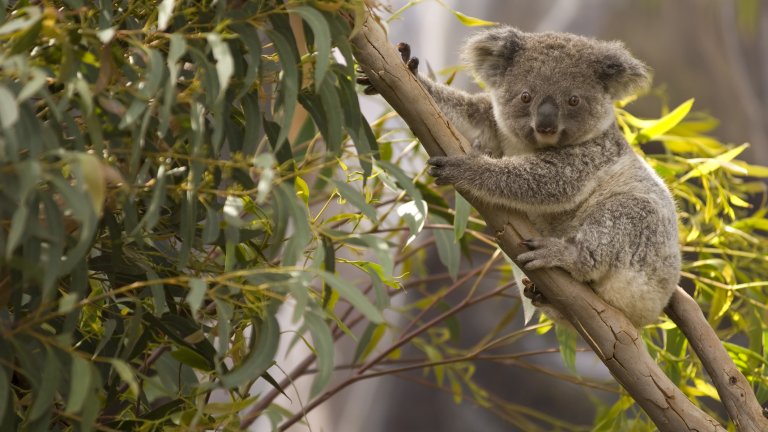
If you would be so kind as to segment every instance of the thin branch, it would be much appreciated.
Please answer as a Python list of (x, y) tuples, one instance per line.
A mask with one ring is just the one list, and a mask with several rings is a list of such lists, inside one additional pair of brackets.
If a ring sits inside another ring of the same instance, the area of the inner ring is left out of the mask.
[(379, 373), (374, 373), (364, 374), (365, 371), (370, 369), (377, 364), (387, 358), (389, 354), (425, 331), (433, 327), (438, 323), (455, 314), (473, 305), (499, 294), (514, 284), (508, 284), (472, 299), (466, 299), (459, 304), (400, 338), (384, 351), (364, 364), (350, 377), (328, 390), (318, 397), (307, 404), (304, 409), (287, 419), (279, 426), (278, 431), (284, 431), (300, 420), (309, 412), (326, 401), (339, 392), (349, 386), (361, 380), (382, 375)]

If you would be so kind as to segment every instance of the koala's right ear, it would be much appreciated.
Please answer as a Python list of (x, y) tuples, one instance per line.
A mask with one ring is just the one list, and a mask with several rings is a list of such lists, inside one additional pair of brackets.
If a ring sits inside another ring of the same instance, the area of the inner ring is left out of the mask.
[(472, 36), (466, 43), (462, 51), (462, 58), (469, 65), (482, 81), (492, 87), (498, 86), (503, 78), (504, 73), (513, 63), (516, 56), (523, 47), (525, 34), (513, 27), (503, 26), (480, 32)]

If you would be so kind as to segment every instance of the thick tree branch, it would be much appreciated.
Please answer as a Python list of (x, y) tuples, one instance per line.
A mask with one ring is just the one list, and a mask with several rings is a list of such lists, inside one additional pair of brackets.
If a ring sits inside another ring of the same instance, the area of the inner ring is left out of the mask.
[[(575, 281), (559, 268), (529, 272), (529, 276), (553, 306), (563, 313), (585, 339), (614, 376), (645, 411), (661, 431), (725, 431), (720, 424), (693, 404), (664, 374), (648, 353), (638, 332), (623, 314), (609, 306), (585, 285)], [(431, 156), (440, 155), (456, 155), (469, 152), (470, 144), (452, 126), (442, 114), (430, 96), (400, 60), (400, 55), (389, 42), (381, 25), (368, 15), (361, 31), (351, 40), (357, 60), (376, 88), (406, 122)], [(537, 234), (525, 216), (518, 213), (498, 209), (470, 199), (490, 227), (496, 230), (499, 245), (511, 258), (526, 250), (519, 242)], [(727, 367), (729, 378), (736, 376), (739, 392), (734, 393), (744, 400), (753, 398), (749, 389), (738, 377), (743, 378), (728, 359), (717, 358), (714, 371)], [(742, 414), (751, 421), (738, 420), (737, 424), (742, 431), (767, 430), (751, 410)], [(705, 323), (690, 323), (690, 328), (679, 323), (684, 332), (714, 333)], [(673, 305), (685, 304), (680, 296), (686, 294), (677, 292)], [(718, 387), (722, 399), (734, 399)], [(729, 409), (729, 413), (736, 419), (741, 417)]]
[(768, 431), (768, 420), (762, 414), (762, 408), (758, 402), (748, 381), (735, 365), (717, 336), (708, 323), (697, 303), (679, 287), (665, 311), (686, 336), (691, 346), (698, 356), (713, 382), (728, 413), (739, 431)]

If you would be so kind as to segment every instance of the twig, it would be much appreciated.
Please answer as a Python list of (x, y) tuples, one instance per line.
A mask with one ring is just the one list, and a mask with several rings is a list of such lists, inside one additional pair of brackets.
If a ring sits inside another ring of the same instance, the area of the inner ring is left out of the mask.
[(425, 324), (400, 338), (384, 351), (364, 364), (350, 377), (328, 390), (318, 397), (307, 404), (301, 412), (296, 413), (285, 421), (279, 426), (278, 431), (284, 431), (302, 418), (309, 412), (329, 399), (340, 391), (353, 384), (361, 380), (382, 375), (381, 373), (373, 373), (365, 374), (365, 372), (386, 358), (391, 353), (428, 329), (433, 327), (438, 323), (468, 307), (488, 299), (504, 291), (514, 284), (508, 284), (473, 299), (466, 299), (457, 305)]

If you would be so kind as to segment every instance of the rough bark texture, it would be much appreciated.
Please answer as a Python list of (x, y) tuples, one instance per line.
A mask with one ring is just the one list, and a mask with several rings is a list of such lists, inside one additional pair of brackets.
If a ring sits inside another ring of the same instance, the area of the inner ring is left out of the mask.
[(713, 382), (730, 417), (739, 431), (768, 431), (768, 420), (763, 415), (763, 411), (754, 394), (751, 385), (734, 364), (721, 342), (708, 323), (697, 303), (679, 287), (671, 300), (665, 311), (686, 336), (690, 345), (696, 353)]
[[(566, 273), (556, 268), (532, 272), (528, 275), (551, 303), (564, 314), (589, 344), (617, 380), (647, 413), (661, 431), (725, 431), (718, 422), (698, 408), (679, 390), (659, 368), (649, 354), (638, 332), (625, 316), (605, 303), (585, 285), (575, 281)], [(430, 96), (403, 64), (399, 54), (389, 42), (382, 26), (369, 16), (360, 31), (352, 39), (356, 57), (361, 67), (381, 94), (405, 121), (419, 139), (429, 155), (457, 155), (469, 152), (470, 144), (452, 126), (442, 114)], [(717, 387), (728, 408), (729, 413), (742, 431), (767, 431), (762, 418), (751, 406), (757, 404), (746, 380), (736, 369), (705, 320), (688, 321), (685, 306), (690, 309), (692, 305), (680, 296), (687, 296), (683, 291), (677, 291), (670, 310), (680, 314), (676, 321), (689, 338), (695, 333), (703, 344), (691, 343), (698, 353), (717, 351), (707, 344), (718, 345), (719, 352), (715, 358), (701, 357), (703, 362), (713, 361), (707, 367), (715, 382), (726, 380), (725, 388)], [(526, 250), (519, 242), (523, 239), (538, 236), (525, 215), (492, 207), (470, 199), (490, 227), (496, 230), (500, 246), (511, 258)], [(751, 398), (750, 411), (740, 411)], [(729, 383), (735, 378), (736, 384)]]

